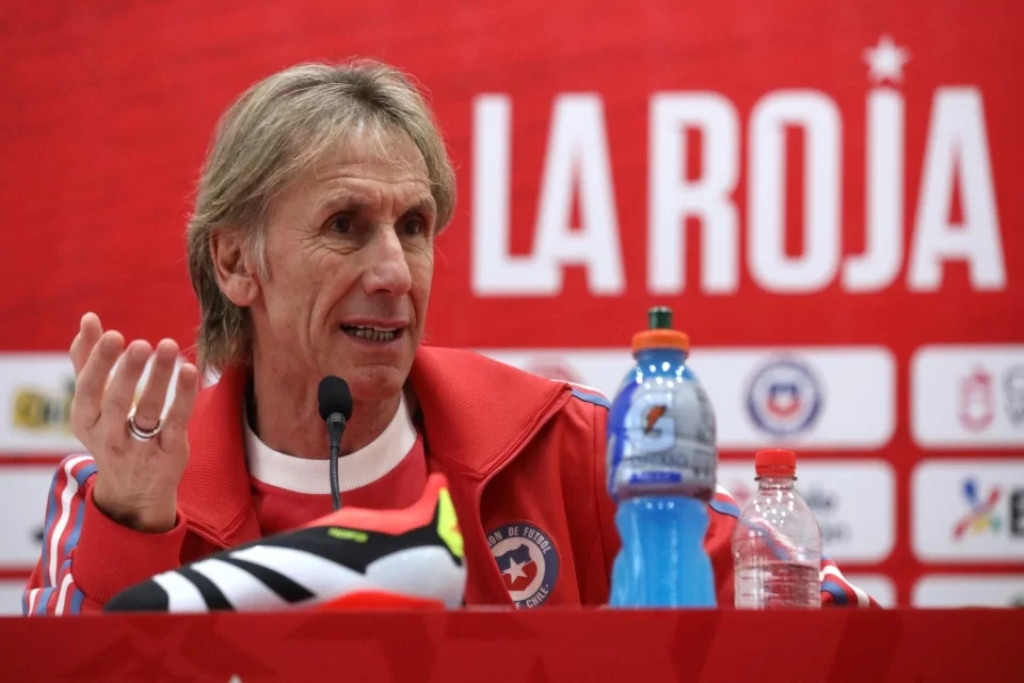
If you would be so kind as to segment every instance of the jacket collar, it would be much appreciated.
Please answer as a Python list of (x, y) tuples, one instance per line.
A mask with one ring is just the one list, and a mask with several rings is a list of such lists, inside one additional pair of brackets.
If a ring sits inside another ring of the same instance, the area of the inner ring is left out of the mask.
[(192, 529), (212, 543), (226, 547), (257, 539), (261, 533), (251, 501), (251, 485), (246, 466), (243, 437), (243, 399), (248, 373), (245, 367), (230, 367), (225, 370), (216, 384), (203, 390), (198, 397), (189, 426), (190, 457), (179, 487), (178, 506)]
[[(516, 456), (536, 433), (572, 395), (570, 386), (531, 375), (468, 351), (423, 346), (418, 350), (409, 379), (418, 404), (427, 454), (446, 472), (452, 493), (461, 503), (459, 513), (479, 517), (479, 499), (484, 483)], [(216, 384), (200, 392), (189, 427), (190, 459), (179, 486), (178, 505), (192, 530), (217, 546), (228, 547), (260, 538), (261, 533), (252, 504), (251, 484), (246, 466), (243, 437), (243, 399), (248, 373), (245, 367), (226, 368)]]

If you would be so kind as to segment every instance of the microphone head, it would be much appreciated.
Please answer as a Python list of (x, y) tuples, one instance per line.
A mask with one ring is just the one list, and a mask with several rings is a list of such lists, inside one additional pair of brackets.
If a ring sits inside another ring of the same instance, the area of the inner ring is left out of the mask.
[(321, 418), (326, 421), (332, 413), (341, 413), (347, 422), (351, 417), (353, 406), (351, 392), (346, 382), (341, 378), (334, 376), (326, 376), (320, 381), (318, 389), (318, 405)]

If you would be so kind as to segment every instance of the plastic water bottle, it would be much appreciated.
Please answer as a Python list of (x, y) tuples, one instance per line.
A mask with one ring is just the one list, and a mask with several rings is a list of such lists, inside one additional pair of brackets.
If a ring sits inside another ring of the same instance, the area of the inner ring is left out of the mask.
[(618, 607), (716, 607), (713, 570), (703, 544), (709, 521), (707, 505), (715, 490), (717, 463), (714, 413), (705, 391), (686, 364), (689, 347), (688, 335), (672, 329), (672, 311), (659, 307), (649, 311), (649, 329), (635, 334), (632, 346), (636, 365), (626, 376), (612, 404), (608, 430), (608, 482), (610, 494), (617, 504), (616, 523), (622, 546), (613, 566), (610, 605)]
[(822, 534), (813, 513), (794, 487), (796, 479), (796, 455), (790, 450), (772, 449), (759, 451), (755, 455), (755, 470), (758, 489), (744, 507), (733, 535), (732, 546), (735, 564), (735, 607), (750, 609), (803, 608), (819, 609), (821, 605), (819, 576), (822, 551)]

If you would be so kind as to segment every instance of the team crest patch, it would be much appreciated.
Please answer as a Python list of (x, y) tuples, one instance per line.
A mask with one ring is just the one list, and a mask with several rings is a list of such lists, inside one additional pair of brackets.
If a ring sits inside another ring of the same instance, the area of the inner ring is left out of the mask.
[(544, 603), (553, 591), (559, 569), (559, 559), (558, 552), (550, 536), (536, 525), (525, 522), (514, 522), (499, 527), (489, 532), (487, 537), (491, 550), (510, 596), (517, 608), (534, 608)]

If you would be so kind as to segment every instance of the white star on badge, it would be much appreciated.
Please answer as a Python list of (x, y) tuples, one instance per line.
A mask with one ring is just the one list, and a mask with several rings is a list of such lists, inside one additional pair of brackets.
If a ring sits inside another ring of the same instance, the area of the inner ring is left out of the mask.
[(512, 580), (526, 576), (526, 573), (522, 569), (525, 563), (517, 563), (514, 559), (510, 559), (509, 568), (502, 573), (509, 575)]
[(903, 79), (903, 67), (910, 59), (910, 54), (908, 50), (897, 46), (889, 35), (881, 35), (877, 45), (864, 50), (864, 59), (869, 64), (870, 76), (876, 82), (887, 80), (900, 83)]

